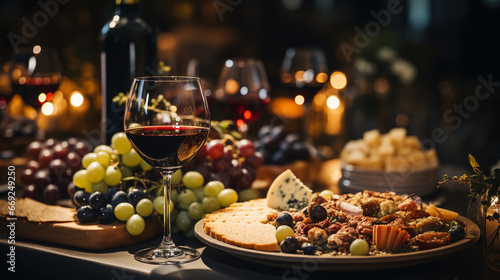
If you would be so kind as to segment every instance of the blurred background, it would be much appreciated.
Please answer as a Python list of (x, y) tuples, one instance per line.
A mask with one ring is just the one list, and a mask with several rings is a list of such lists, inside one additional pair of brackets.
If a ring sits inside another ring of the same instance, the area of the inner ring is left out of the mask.
[[(142, 0), (141, 5), (143, 16), (156, 28), (159, 60), (170, 69), (169, 74), (193, 73), (202, 77), (206, 91), (214, 93), (223, 67), (229, 58), (253, 58), (262, 61), (269, 83), (269, 102), (258, 119), (249, 125), (248, 135), (255, 138), (260, 125), (283, 123), (293, 129), (304, 130), (318, 146), (323, 147), (326, 157), (335, 157), (341, 145), (350, 139), (360, 138), (365, 130), (376, 129), (386, 132), (394, 127), (405, 127), (409, 134), (418, 136), (428, 148), (436, 146), (441, 163), (467, 166), (467, 154), (473, 154), (484, 167), (493, 166), (500, 157), (500, 59), (498, 52), (500, 40), (500, 0), (404, 0), (400, 1), (360, 0), (278, 0), (274, 1), (224, 0)], [(73, 136), (98, 140), (101, 117), (100, 60), (101, 45), (98, 37), (102, 27), (113, 16), (115, 5), (114, 0), (59, 1), (59, 12), (46, 16), (47, 20), (34, 33), (26, 32), (26, 21), (32, 22), (44, 10), (36, 1), (20, 0), (16, 1), (0, 0), (0, 63), (2, 67), (0, 82), (0, 107), (8, 116), (2, 117), (1, 136), (1, 149), (21, 150), (36, 136), (36, 126), (44, 131), (46, 137), (64, 138)], [(36, 120), (36, 110), (24, 104), (10, 85), (9, 65), (14, 53), (13, 42), (19, 46), (43, 45), (55, 48), (61, 59), (62, 77), (58, 94), (45, 97), (50, 104)], [(319, 59), (313, 60), (327, 67), (311, 76), (306, 72), (286, 72), (286, 57), (302, 50), (320, 51)], [(210, 104), (215, 119), (225, 118), (216, 107), (218, 102), (212, 100)], [(300, 120), (307, 120), (310, 125), (304, 127)]]

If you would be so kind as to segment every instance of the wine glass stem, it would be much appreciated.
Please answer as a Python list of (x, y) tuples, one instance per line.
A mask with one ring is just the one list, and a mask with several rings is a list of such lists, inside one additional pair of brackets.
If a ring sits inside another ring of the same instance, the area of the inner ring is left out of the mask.
[(170, 202), (171, 202), (171, 179), (174, 172), (172, 171), (162, 171), (163, 180), (164, 202), (164, 218), (163, 223), (164, 227), (163, 234), (163, 239), (159, 247), (169, 248), (176, 247), (172, 239), (171, 230), (171, 214), (170, 207), (173, 207)]

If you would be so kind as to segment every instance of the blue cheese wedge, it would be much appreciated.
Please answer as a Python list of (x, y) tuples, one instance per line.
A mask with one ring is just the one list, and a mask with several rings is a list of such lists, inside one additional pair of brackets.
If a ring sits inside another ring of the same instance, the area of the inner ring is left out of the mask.
[(279, 210), (289, 210), (290, 208), (299, 209), (307, 206), (311, 200), (313, 193), (311, 189), (306, 186), (288, 169), (282, 173), (274, 180), (269, 189), (267, 195), (267, 206)]

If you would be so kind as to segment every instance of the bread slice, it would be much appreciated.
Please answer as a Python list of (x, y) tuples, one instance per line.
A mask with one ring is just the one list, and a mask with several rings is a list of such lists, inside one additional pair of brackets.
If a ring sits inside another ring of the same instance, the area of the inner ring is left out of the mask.
[(246, 202), (233, 204), (226, 208), (207, 214), (204, 220), (204, 232), (214, 238), (232, 245), (264, 251), (278, 251), (278, 244), (275, 235), (275, 227), (269, 224), (265, 224), (268, 215), (278, 212), (274, 209), (267, 207), (265, 199), (259, 199)]

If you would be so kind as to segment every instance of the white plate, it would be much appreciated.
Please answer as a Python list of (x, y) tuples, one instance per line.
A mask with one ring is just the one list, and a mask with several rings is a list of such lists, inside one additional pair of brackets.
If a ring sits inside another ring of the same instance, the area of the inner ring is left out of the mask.
[(254, 262), (267, 265), (289, 268), (304, 264), (311, 265), (317, 265), (318, 269), (338, 271), (345, 270), (379, 270), (410, 266), (430, 262), (468, 247), (474, 244), (479, 239), (480, 231), (476, 224), (464, 217), (460, 216), (456, 220), (463, 225), (466, 231), (466, 235), (464, 239), (448, 245), (437, 248), (415, 252), (370, 256), (313, 256), (298, 254), (289, 254), (278, 252), (267, 252), (244, 248), (222, 242), (206, 234), (203, 229), (204, 220), (201, 220), (195, 225), (194, 232), (198, 239), (209, 246), (223, 251), (240, 258)]

